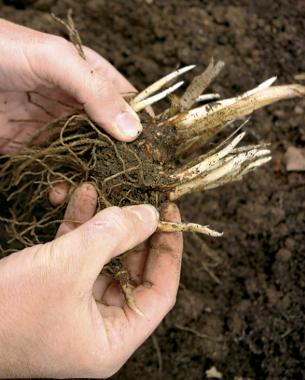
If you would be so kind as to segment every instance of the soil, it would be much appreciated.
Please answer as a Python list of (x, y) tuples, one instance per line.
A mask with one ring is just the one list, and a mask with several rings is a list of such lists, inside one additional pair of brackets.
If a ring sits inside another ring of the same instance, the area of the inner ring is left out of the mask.
[[(246, 177), (245, 181), (218, 189), (185, 197), (180, 203), (184, 219), (210, 225), (224, 232), (224, 236), (216, 240), (186, 235), (181, 285), (175, 307), (153, 335), (133, 356), (114, 379), (157, 379), (160, 373), (160, 357), (162, 361), (162, 379), (205, 379), (207, 370), (214, 366), (222, 373), (224, 379), (305, 379), (304, 361), (305, 357), (304, 335), (305, 313), (305, 276), (303, 268), (305, 257), (305, 178), (303, 173), (286, 172), (284, 155), (289, 146), (302, 147), (305, 143), (304, 115), (305, 100), (294, 100), (275, 105), (255, 113), (248, 127), (249, 140), (259, 142), (263, 140), (272, 143), (273, 162)], [(305, 72), (305, 17), (305, 2), (301, 0), (258, 1), (156, 0), (119, 0), (111, 2), (104, 0), (73, 1), (69, 0), (0, 0), (0, 16), (43, 31), (64, 35), (63, 30), (51, 20), (50, 11), (63, 18), (69, 7), (73, 7), (75, 21), (85, 44), (95, 49), (114, 64), (139, 90), (177, 66), (196, 63), (200, 72), (208, 63), (211, 57), (224, 60), (228, 64), (210, 89), (227, 96), (241, 92), (274, 75), (278, 75), (280, 83), (294, 82), (293, 75)]]

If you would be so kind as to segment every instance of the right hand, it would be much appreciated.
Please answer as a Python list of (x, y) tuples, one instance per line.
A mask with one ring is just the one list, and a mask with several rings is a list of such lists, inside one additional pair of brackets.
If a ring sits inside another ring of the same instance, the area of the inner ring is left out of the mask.
[[(90, 185), (84, 185), (76, 190), (68, 206), (65, 219), (79, 220), (85, 223), (78, 227), (72, 223), (64, 222), (59, 230), (58, 236), (54, 241), (26, 249), (0, 260), (0, 378), (17, 378), (46, 377), (55, 378), (108, 377), (118, 370), (130, 356), (154, 330), (174, 304), (179, 282), (182, 248), (182, 238), (180, 233), (164, 233), (158, 232), (145, 243), (142, 243), (156, 230), (158, 217), (154, 207), (147, 205), (120, 208), (114, 207), (103, 210), (89, 220), (95, 211), (96, 194)], [(146, 316), (139, 316), (127, 306), (118, 284), (112, 280), (100, 274), (103, 266), (116, 256), (127, 251), (126, 264), (137, 284), (134, 294), (136, 304)], [(175, 205), (169, 205), (163, 217), (169, 221), (180, 222), (179, 212)]]

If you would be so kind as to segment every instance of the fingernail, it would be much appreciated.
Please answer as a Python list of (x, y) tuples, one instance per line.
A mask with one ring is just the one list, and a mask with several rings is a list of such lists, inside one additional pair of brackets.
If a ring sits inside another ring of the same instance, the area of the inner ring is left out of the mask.
[(145, 223), (150, 223), (159, 220), (159, 214), (155, 207), (154, 207), (150, 205), (139, 205), (137, 206), (129, 206), (128, 209), (134, 213)]
[(132, 109), (123, 111), (116, 116), (115, 122), (120, 134), (122, 134), (129, 138), (136, 138), (142, 131), (142, 126), (139, 118), (137, 114)]

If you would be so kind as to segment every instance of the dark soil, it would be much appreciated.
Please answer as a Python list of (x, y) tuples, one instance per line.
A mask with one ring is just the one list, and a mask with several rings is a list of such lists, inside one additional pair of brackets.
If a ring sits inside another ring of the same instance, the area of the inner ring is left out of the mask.
[[(198, 237), (186, 237), (184, 262), (181, 285), (176, 306), (156, 331), (154, 340), (149, 339), (114, 378), (119, 379), (157, 379), (159, 369), (156, 342), (161, 350), (163, 379), (206, 379), (205, 371), (215, 365), (226, 379), (305, 379), (304, 361), (305, 357), (304, 333), (305, 319), (305, 276), (303, 268), (305, 260), (305, 181), (304, 174), (286, 173), (283, 155), (289, 145), (305, 146), (304, 116), (305, 100), (281, 103), (257, 112), (248, 127), (249, 138), (258, 142), (264, 140), (272, 143), (273, 162), (250, 175), (244, 181), (205, 193), (188, 196), (180, 204), (185, 219), (207, 224), (224, 231), (224, 236), (216, 241)], [(211, 89), (230, 95), (249, 89), (268, 77), (278, 75), (280, 83), (293, 82), (293, 75), (305, 71), (305, 2), (301, 0), (257, 1), (157, 0), (119, 0), (110, 2), (105, 0), (74, 1), (70, 0), (0, 1), (0, 16), (37, 29), (64, 35), (63, 31), (51, 20), (50, 11), (61, 17), (65, 17), (68, 7), (74, 8), (75, 20), (84, 42), (108, 59), (140, 89), (177, 66), (195, 63), (200, 65), (198, 72), (206, 66), (212, 56), (225, 61), (227, 66)], [(210, 248), (202, 249), (202, 242), (206, 242)]]

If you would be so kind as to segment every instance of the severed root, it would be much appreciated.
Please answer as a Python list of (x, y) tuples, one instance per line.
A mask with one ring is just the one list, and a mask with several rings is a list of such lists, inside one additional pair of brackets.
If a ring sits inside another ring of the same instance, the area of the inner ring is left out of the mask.
[(144, 317), (144, 314), (139, 308), (136, 304), (133, 295), (133, 291), (135, 288), (131, 282), (131, 278), (130, 274), (128, 270), (124, 265), (120, 257), (114, 259), (107, 265), (105, 274), (109, 276), (115, 280), (119, 282), (125, 298), (127, 304), (129, 308), (139, 315)]
[(143, 317), (144, 315), (145, 317), (144, 313), (139, 309), (140, 308), (136, 305), (133, 294), (134, 286), (129, 282), (121, 284), (121, 287), (125, 297), (126, 302), (129, 308), (135, 312), (137, 314)]
[[(132, 310), (137, 314), (141, 316), (145, 316), (143, 312), (139, 308), (136, 304), (134, 299), (133, 292), (135, 288), (131, 283), (130, 279), (130, 275), (128, 271), (120, 260), (120, 264), (117, 264), (116, 269), (113, 270), (112, 273), (113, 278), (119, 282), (123, 292), (128, 307)], [(211, 229), (207, 226), (203, 226), (198, 224), (192, 223), (178, 223), (159, 221), (158, 224), (158, 230), (165, 232), (194, 232), (204, 234), (213, 237), (219, 237), (224, 234)]]
[(162, 231), (163, 232), (192, 232), (204, 234), (213, 237), (219, 237), (223, 235), (223, 233), (218, 232), (209, 228), (209, 226), (204, 226), (194, 223), (175, 223), (171, 222), (159, 221), (158, 226), (158, 230)]

